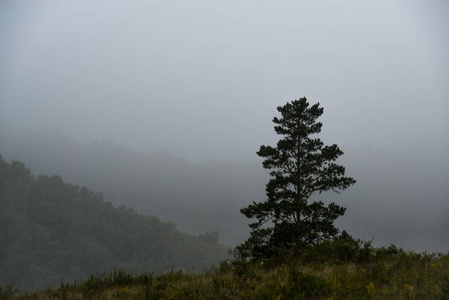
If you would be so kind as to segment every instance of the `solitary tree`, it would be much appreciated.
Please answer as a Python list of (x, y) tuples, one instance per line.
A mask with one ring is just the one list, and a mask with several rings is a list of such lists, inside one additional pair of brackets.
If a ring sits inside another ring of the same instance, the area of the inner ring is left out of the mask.
[(262, 145), (257, 153), (261, 157), (265, 158), (263, 167), (270, 170), (271, 178), (266, 186), (267, 201), (254, 203), (240, 211), (249, 218), (256, 218), (257, 222), (250, 224), (251, 232), (251, 237), (243, 244), (236, 248), (242, 256), (261, 258), (267, 258), (277, 254), (280, 249), (293, 250), (298, 257), (302, 248), (336, 236), (339, 231), (333, 224), (334, 220), (345, 213), (345, 208), (332, 203), (326, 206), (322, 201), (311, 201), (312, 194), (331, 190), (338, 193), (356, 182), (353, 178), (345, 177), (345, 168), (333, 162), (343, 153), (336, 144), (329, 146), (324, 146), (322, 141), (314, 136), (321, 131), (322, 123), (316, 121), (323, 113), (323, 108), (319, 108), (319, 103), (310, 106), (305, 97), (277, 108), (281, 114), (281, 118), (273, 117), (276, 133), (283, 136), (278, 142), (276, 148)]

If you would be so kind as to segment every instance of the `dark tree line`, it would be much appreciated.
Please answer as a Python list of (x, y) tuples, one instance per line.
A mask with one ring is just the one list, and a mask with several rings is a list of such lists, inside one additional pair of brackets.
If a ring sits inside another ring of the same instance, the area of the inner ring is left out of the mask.
[(0, 285), (14, 283), (25, 289), (32, 289), (45, 286), (55, 286), (63, 280), (69, 282), (86, 278), (91, 274), (107, 272), (116, 268), (127, 270), (134, 273), (147, 272), (163, 272), (173, 268), (194, 271), (203, 270), (225, 258), (227, 254), (227, 248), (218, 242), (218, 233), (212, 232), (197, 236), (183, 234), (176, 230), (173, 224), (161, 222), (157, 217), (138, 214), (135, 210), (121, 206), (117, 208), (104, 200), (101, 193), (94, 193), (85, 188), (64, 183), (60, 176), (32, 176), (23, 163), (18, 161), (6, 162), (0, 155)]

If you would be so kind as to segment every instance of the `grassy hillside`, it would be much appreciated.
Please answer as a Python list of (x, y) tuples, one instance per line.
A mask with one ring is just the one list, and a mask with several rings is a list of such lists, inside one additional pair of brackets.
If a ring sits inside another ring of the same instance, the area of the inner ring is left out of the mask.
[(386, 248), (372, 248), (369, 243), (328, 243), (305, 251), (301, 260), (269, 261), (263, 264), (238, 260), (223, 262), (219, 268), (197, 275), (181, 272), (170, 272), (158, 275), (148, 273), (137, 276), (132, 276), (122, 271), (116, 271), (106, 275), (96, 275), (83, 282), (68, 284), (61, 282), (59, 288), (43, 290), (20, 295), (14, 291), (14, 287), (3, 287), (3, 296), (13, 299), (170, 299), (449, 299), (449, 254), (431, 254), (406, 252), (393, 246)]
[(69, 282), (86, 279), (91, 274), (106, 272), (118, 268), (134, 274), (145, 272), (164, 272), (172, 269), (190, 271), (201, 271), (219, 262), (227, 257), (227, 247), (219, 243), (218, 232), (211, 232), (196, 236), (184, 234), (176, 230), (173, 224), (161, 222), (157, 217), (139, 214), (134, 210), (121, 206), (117, 208), (104, 200), (102, 194), (92, 192), (87, 189), (65, 183), (60, 176), (32, 176), (24, 164), (18, 161), (6, 162), (0, 155), (0, 285), (15, 284), (28, 290), (50, 286), (57, 286), (61, 280)]

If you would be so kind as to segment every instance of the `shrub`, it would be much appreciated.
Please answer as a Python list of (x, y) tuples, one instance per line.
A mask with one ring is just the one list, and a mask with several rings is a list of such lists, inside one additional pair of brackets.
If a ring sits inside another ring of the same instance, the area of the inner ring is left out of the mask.
[(289, 272), (288, 279), (288, 283), (282, 287), (282, 293), (285, 298), (290, 299), (310, 299), (323, 298), (330, 295), (331, 289), (327, 281), (322, 278), (316, 276), (311, 274), (305, 274), (293, 267)]
[(0, 299), (7, 299), (19, 292), (19, 289), (13, 284), (8, 284), (10, 285), (0, 286)]

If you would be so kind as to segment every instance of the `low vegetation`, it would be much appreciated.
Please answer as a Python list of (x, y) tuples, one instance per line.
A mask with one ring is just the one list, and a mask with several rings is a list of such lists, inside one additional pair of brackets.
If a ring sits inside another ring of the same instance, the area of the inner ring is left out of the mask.
[(107, 274), (97, 274), (82, 282), (69, 283), (61, 282), (58, 288), (49, 289), (19, 294), (18, 289), (13, 286), (2, 287), (0, 298), (8, 299), (449, 299), (449, 254), (435, 254), (407, 252), (394, 246), (377, 248), (373, 248), (370, 243), (347, 239), (324, 243), (304, 250), (299, 260), (290, 253), (263, 262), (242, 260), (238, 257), (221, 263), (218, 267), (207, 272), (195, 274), (173, 271), (157, 275), (153, 273), (134, 276), (126, 272), (117, 270)]

